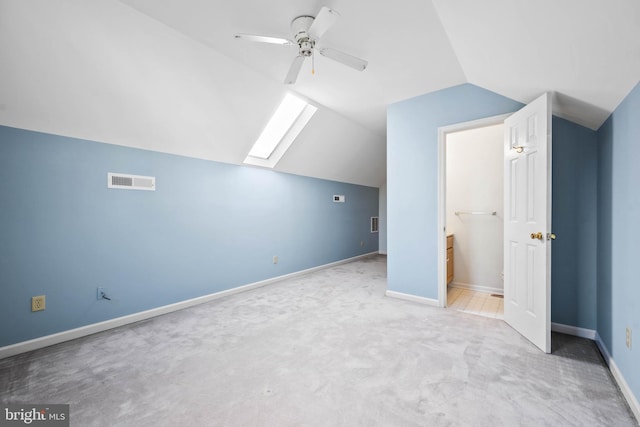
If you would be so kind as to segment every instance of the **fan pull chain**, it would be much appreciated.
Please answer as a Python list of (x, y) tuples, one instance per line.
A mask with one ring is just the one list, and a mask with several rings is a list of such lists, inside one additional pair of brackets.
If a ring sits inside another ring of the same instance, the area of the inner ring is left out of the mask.
[(312, 51), (312, 75), (315, 75), (315, 51), (316, 50)]

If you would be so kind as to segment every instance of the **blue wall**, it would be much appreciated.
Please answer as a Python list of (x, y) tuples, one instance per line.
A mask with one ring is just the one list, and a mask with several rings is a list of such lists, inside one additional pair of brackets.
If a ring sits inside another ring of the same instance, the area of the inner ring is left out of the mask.
[[(449, 125), (516, 111), (523, 105), (468, 83), (425, 95), (392, 105), (388, 110), (388, 286), (390, 290), (434, 299), (438, 299), (437, 272), (437, 148), (438, 128)], [(595, 132), (573, 123), (554, 117), (552, 152), (553, 160), (552, 197), (553, 209), (552, 226), (558, 237), (552, 249), (552, 321), (594, 330), (596, 323), (596, 305), (597, 153), (597, 136)]]
[[(599, 146), (598, 153), (598, 250), (597, 331), (636, 397), (640, 397), (640, 290), (638, 262), (640, 253), (640, 85), (637, 85), (598, 131)], [(626, 327), (633, 328), (635, 341), (630, 351), (626, 346)]]
[(551, 305), (553, 322), (594, 330), (596, 329), (597, 257), (597, 132), (554, 116), (552, 126), (552, 227), (558, 238), (552, 244), (552, 290)]
[(515, 111), (521, 108), (522, 104), (470, 84), (464, 84), (407, 100), (388, 107), (387, 133), (387, 208), (388, 290), (434, 299), (438, 299), (437, 272), (437, 152), (438, 128), (449, 125), (498, 115)]
[[(4, 127), (0, 127), (0, 297), (0, 346), (7, 345), (224, 290), (378, 250), (378, 234), (370, 234), (370, 217), (378, 215), (378, 189), (279, 173), (262, 169), (230, 165)], [(156, 176), (156, 192), (107, 189), (107, 172)], [(47, 296), (47, 310), (30, 313), (30, 297), (42, 294)], [(112, 301), (96, 301), (96, 289), (99, 285), (106, 289)], [(332, 194), (346, 194), (346, 203), (332, 203)], [(279, 264), (272, 264), (273, 255), (279, 256)]]
[[(559, 118), (553, 117), (552, 217), (553, 229), (558, 236), (552, 250), (552, 321), (597, 331), (635, 396), (640, 396), (640, 360), (637, 343), (630, 351), (625, 345), (625, 327), (631, 327), (640, 337), (640, 289), (636, 264), (640, 255), (640, 142), (640, 85), (638, 85), (597, 132)], [(388, 207), (388, 286), (390, 290), (434, 299), (438, 297), (437, 274), (437, 131), (439, 127), (515, 111), (522, 105), (470, 84), (466, 84), (425, 95), (392, 105), (388, 108)]]

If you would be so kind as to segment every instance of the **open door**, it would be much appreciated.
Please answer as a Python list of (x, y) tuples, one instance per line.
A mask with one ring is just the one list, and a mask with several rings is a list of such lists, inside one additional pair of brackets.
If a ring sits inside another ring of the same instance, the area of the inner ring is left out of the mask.
[(551, 329), (550, 307), (551, 279), (550, 271), (551, 263), (551, 182), (551, 98), (549, 94), (545, 94), (505, 120), (504, 191), (505, 207), (504, 238), (504, 318), (507, 323), (547, 354), (551, 352)]

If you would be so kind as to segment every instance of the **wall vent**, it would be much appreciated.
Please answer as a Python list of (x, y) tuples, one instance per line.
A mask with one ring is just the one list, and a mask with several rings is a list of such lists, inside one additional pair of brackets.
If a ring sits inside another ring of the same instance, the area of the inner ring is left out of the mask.
[(141, 190), (155, 191), (155, 177), (134, 175), (117, 173), (108, 173), (108, 188)]
[(340, 203), (344, 203), (346, 199), (345, 196), (346, 195), (333, 195), (333, 202)]
[(379, 217), (371, 217), (371, 225), (370, 230), (371, 228), (371, 233), (375, 233), (379, 231)]

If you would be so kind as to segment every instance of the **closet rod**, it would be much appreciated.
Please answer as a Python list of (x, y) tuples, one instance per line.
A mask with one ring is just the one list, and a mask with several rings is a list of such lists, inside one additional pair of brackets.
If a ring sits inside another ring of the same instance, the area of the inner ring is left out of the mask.
[(490, 215), (494, 216), (497, 214), (496, 211), (489, 212), (477, 211), (456, 211), (454, 212), (456, 216), (463, 215)]

